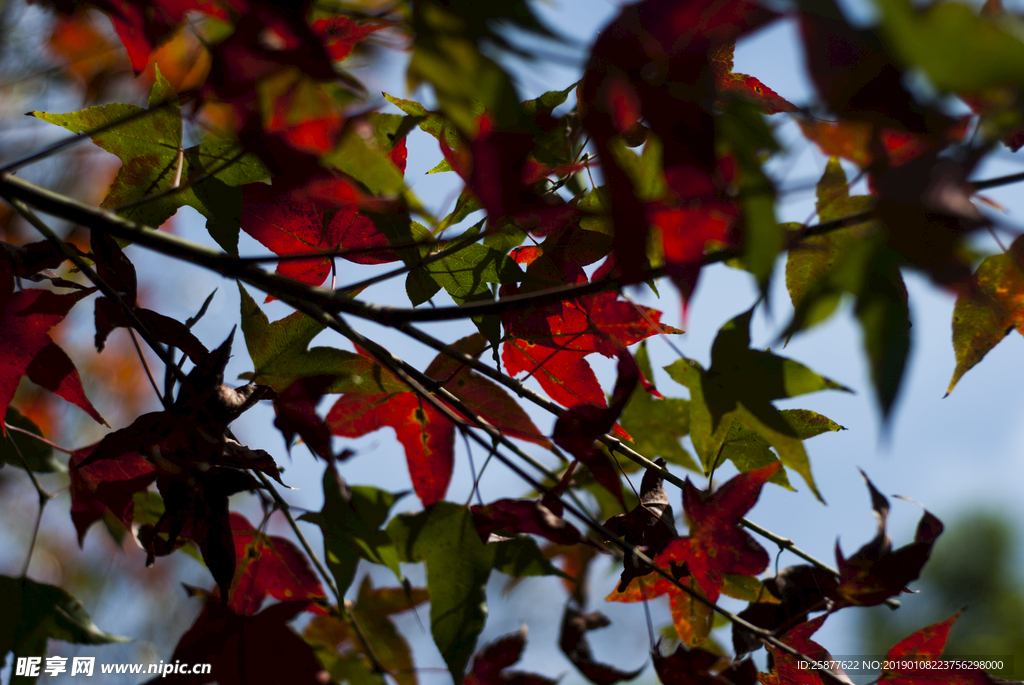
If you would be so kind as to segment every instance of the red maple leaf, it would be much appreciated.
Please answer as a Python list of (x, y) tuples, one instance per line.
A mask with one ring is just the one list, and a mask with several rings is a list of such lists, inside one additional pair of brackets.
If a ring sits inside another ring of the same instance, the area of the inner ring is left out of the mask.
[(21, 378), (26, 375), (34, 382), (81, 408), (99, 423), (107, 424), (85, 396), (77, 369), (61, 348), (52, 341), (49, 331), (64, 319), (70, 310), (78, 301), (92, 293), (92, 289), (79, 290), (71, 293), (60, 294), (40, 289), (31, 289), (14, 292), (0, 290), (0, 384), (0, 411), (5, 413), (14, 396)]
[[(666, 177), (679, 173), (692, 178), (703, 177), (717, 192), (720, 184), (716, 180), (718, 165), (715, 153), (715, 121), (705, 104), (717, 96), (713, 74), (709, 74), (712, 51), (733, 43), (740, 36), (774, 18), (773, 14), (745, 0), (732, 0), (709, 7), (702, 1), (647, 0), (626, 7), (596, 41), (578, 94), (580, 117), (598, 152), (609, 193), (614, 229), (614, 248), (624, 281), (631, 282), (645, 279), (648, 226), (642, 202), (635, 196), (630, 178), (611, 153), (611, 139), (629, 129), (640, 116), (663, 143), (663, 163)], [(662, 64), (659, 78), (653, 81), (642, 78), (646, 64)], [(678, 88), (666, 87), (666, 83), (681, 84)]]
[[(771, 674), (759, 674), (759, 678), (764, 685), (822, 685), (835, 682), (830, 679), (827, 681), (822, 678), (818, 670), (804, 667), (803, 662), (785, 651), (766, 645), (775, 658), (775, 671)], [(780, 638), (782, 642), (814, 661), (834, 662), (828, 651), (818, 643), (810, 640), (810, 636), (817, 631), (829, 615), (826, 613), (813, 620), (798, 624), (789, 630)], [(843, 682), (852, 683), (841, 668), (831, 668), (832, 672)]]
[[(426, 507), (443, 499), (451, 477), (454, 459), (454, 424), (436, 408), (413, 391), (396, 393), (367, 395), (353, 393), (342, 395), (329, 412), (326, 421), (333, 434), (345, 437), (358, 437), (387, 426), (395, 430), (397, 438), (404, 448), (408, 467), (415, 491)], [(521, 408), (498, 386), (441, 354), (427, 368), (427, 375), (443, 383), (444, 387), (480, 416), (507, 435), (541, 444), (548, 443)], [(463, 350), (483, 350), (483, 336), (473, 335), (454, 344)]]
[[(181, 685), (202, 685), (215, 681), (223, 685), (245, 685), (251, 683), (294, 683), (298, 685), (320, 685), (331, 678), (322, 668), (312, 648), (286, 625), (309, 605), (306, 600), (286, 601), (272, 605), (253, 616), (237, 613), (221, 599), (197, 589), (185, 586), (190, 596), (198, 596), (206, 602), (204, 608), (188, 631), (183, 635), (167, 663), (166, 672), (146, 683), (152, 685), (166, 683)], [(190, 664), (210, 664), (210, 673), (175, 673), (172, 666), (177, 663)]]
[(326, 603), (326, 595), (320, 582), (306, 558), (292, 542), (279, 536), (269, 536), (258, 530), (242, 515), (231, 512), (230, 520), (237, 564), (236, 572), (229, 598), (228, 607), (236, 613), (251, 616), (257, 613), (267, 596), (283, 601), (309, 599), (308, 610), (315, 613), (326, 614), (325, 610), (316, 603)]
[(881, 685), (989, 685), (997, 681), (982, 669), (969, 666), (967, 662), (946, 663), (942, 669), (936, 667), (946, 643), (950, 629), (963, 611), (961, 610), (945, 620), (928, 626), (916, 632), (894, 645), (887, 653), (885, 664), (899, 664), (900, 668), (893, 670), (883, 670), (878, 681)]
[(723, 582), (722, 574), (756, 575), (766, 568), (770, 560), (768, 554), (750, 535), (740, 528), (739, 521), (755, 505), (763, 486), (781, 465), (776, 462), (763, 468), (738, 474), (711, 494), (699, 490), (687, 479), (683, 489), (683, 508), (690, 522), (690, 535), (669, 543), (659, 557), (685, 563), (690, 572), (711, 601), (716, 601)]
[(146, 490), (157, 477), (156, 467), (136, 452), (126, 452), (117, 459), (96, 462), (80, 468), (79, 464), (91, 454), (96, 444), (76, 450), (71, 456), (69, 463), (70, 477), (71, 516), (81, 546), (88, 528), (108, 512), (120, 520), (127, 529), (131, 529), (134, 511), (133, 494)]
[(313, 31), (323, 38), (325, 47), (332, 60), (340, 61), (346, 58), (356, 46), (374, 32), (387, 28), (393, 24), (384, 22), (360, 24), (347, 16), (316, 19), (312, 24)]
[[(342, 256), (347, 260), (363, 264), (377, 264), (398, 260), (397, 256), (388, 249), (388, 240), (376, 227), (370, 218), (360, 212), (356, 202), (342, 202), (332, 214), (328, 216), (321, 203), (309, 202), (308, 191), (297, 191), (284, 185), (269, 186), (258, 183), (243, 185), (241, 229), (279, 256), (320, 252), (351, 250), (354, 254)], [(282, 260), (276, 269), (278, 273), (312, 286), (320, 286), (331, 272), (333, 257)], [(404, 173), (406, 148), (404, 139), (396, 144), (388, 155)]]

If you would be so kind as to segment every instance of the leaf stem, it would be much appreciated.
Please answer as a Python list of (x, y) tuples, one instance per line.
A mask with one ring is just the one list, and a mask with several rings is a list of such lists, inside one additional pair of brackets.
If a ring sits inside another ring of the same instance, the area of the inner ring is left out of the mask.
[(21, 428), (4, 423), (6, 430), (11, 431), (18, 432), (49, 446), (52, 448), (70, 455), (74, 453), (74, 451), (59, 445), (43, 437), (25, 429)]

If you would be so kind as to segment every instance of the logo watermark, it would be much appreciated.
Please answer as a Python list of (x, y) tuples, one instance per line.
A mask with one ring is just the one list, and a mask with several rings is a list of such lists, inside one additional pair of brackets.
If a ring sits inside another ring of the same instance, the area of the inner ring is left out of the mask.
[[(66, 657), (54, 656), (45, 658), (37, 656), (33, 657), (16, 657), (14, 676), (36, 677), (45, 674), (51, 677), (67, 673), (71, 676), (93, 676), (96, 671), (96, 657), (74, 657), (70, 659)], [(157, 675), (164, 677), (174, 674), (191, 675), (211, 675), (212, 668), (211, 664), (205, 663), (189, 664), (178, 661), (168, 662), (161, 661), (157, 663), (100, 663), (99, 674), (138, 674)]]

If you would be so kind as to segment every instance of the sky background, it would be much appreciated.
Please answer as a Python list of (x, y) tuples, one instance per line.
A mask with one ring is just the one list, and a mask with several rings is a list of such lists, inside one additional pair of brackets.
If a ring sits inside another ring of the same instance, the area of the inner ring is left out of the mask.
[[(777, 404), (812, 409), (849, 428), (809, 440), (806, 445), (818, 486), (829, 505), (818, 503), (796, 477), (797, 493), (768, 484), (749, 518), (832, 564), (837, 535), (847, 555), (872, 538), (875, 525), (866, 488), (856, 469), (863, 469), (883, 493), (909, 495), (947, 522), (975, 508), (988, 508), (1023, 521), (1024, 393), (1018, 388), (1024, 376), (1024, 340), (1014, 332), (964, 377), (950, 396), (943, 399), (954, 365), (950, 326), (954, 297), (913, 273), (905, 273), (912, 315), (913, 352), (886, 438), (869, 382), (858, 328), (847, 305), (825, 324), (798, 336), (783, 350), (776, 340), (792, 314), (780, 260), (771, 292), (771, 312), (759, 307), (754, 323), (753, 346), (768, 347), (852, 388), (856, 394), (824, 392)], [(488, 591), (492, 612), (479, 644), (528, 625), (528, 650), (519, 668), (563, 676), (564, 685), (586, 682), (556, 648), (565, 593), (555, 579), (529, 579), (507, 597), (501, 596), (505, 578), (495, 573)], [(128, 249), (160, 312), (182, 319), (193, 314), (212, 289), (220, 289), (196, 333), (209, 347), (221, 343), (239, 317), (236, 284), (194, 267), (154, 258), (138, 247)], [(567, 46), (544, 46), (565, 59), (558, 68), (549, 61), (507, 63), (524, 99), (564, 88), (578, 79), (588, 46), (618, 8), (605, 0), (558, 0), (537, 5), (542, 16), (571, 40)], [(757, 295), (750, 275), (720, 265), (705, 269), (689, 309), (686, 332), (671, 341), (684, 354), (707, 366), (711, 342), (720, 326), (752, 305)], [(792, 21), (780, 21), (742, 41), (736, 49), (735, 71), (752, 75), (797, 105), (811, 101), (799, 38)], [(618, 570), (598, 567), (592, 575), (591, 610), (600, 609), (614, 621), (610, 629), (589, 634), (596, 657), (623, 668), (637, 668), (647, 656), (648, 639), (643, 606), (606, 603), (600, 599), (616, 586)], [(294, 505), (318, 511), (323, 467), (300, 445), (289, 462), (280, 434), (271, 426), (273, 411), (268, 404), (247, 413), (232, 427), (243, 443), (270, 451), (286, 468), (285, 481), (299, 489), (285, 494)], [(778, 163), (780, 187), (800, 189), (786, 194), (778, 207), (778, 220), (805, 222), (813, 214), (814, 186), (827, 160), (805, 140), (785, 114), (770, 118), (788, 154)], [(373, 484), (393, 491), (411, 488), (401, 449), (389, 428), (360, 439), (337, 441), (358, 454), (342, 466), (342, 475), (352, 484)], [(424, 175), (442, 157), (435, 140), (417, 130), (410, 136), (407, 181), (428, 206), (447, 212), (459, 192), (454, 174)], [(90, 611), (103, 630), (130, 635), (144, 612), (131, 608), (131, 592), (111, 593)], [(815, 638), (835, 655), (860, 654), (856, 608), (831, 616)], [(420, 667), (444, 668), (429, 636), (428, 609), (399, 617)], [(396, 333), (359, 321), (358, 328), (421, 369), (435, 354)], [(406, 96), (402, 59), (391, 57), (364, 74), (370, 91)], [(480, 485), (484, 500), (523, 495), (529, 488), (494, 462)], [(921, 513), (915, 505), (894, 499), (888, 527), (895, 546), (909, 542)], [(666, 281), (657, 300), (647, 288), (629, 293), (636, 300), (664, 311), (663, 322), (682, 327), (680, 302)], [(1024, 205), (1014, 185), (985, 193), (1007, 208), (1002, 223), (1023, 226)], [(177, 232), (186, 238), (212, 245), (201, 218), (187, 207), (174, 219)], [(464, 502), (471, 484), (464, 447), (459, 442), (449, 499)], [(367, 290), (361, 299), (407, 307), (403, 279)], [(974, 175), (985, 178), (1021, 170), (1017, 158), (1002, 149)], [(206, 570), (187, 558), (173, 566), (186, 582), (211, 585)], [(423, 328), (450, 342), (475, 330), (471, 324), (451, 323)], [(46, 526), (69, 528), (66, 496), (46, 510)], [(227, 378), (252, 369), (239, 332)], [(648, 346), (656, 369), (677, 359), (664, 340), (651, 339)], [(128, 656), (137, 646), (51, 650), (52, 655), (93, 654), (105, 660), (114, 648)], [(361, 280), (373, 271), (339, 260), (339, 284)], [(656, 370), (655, 381), (664, 395), (686, 397), (687, 391)], [(615, 380), (611, 362), (590, 356), (606, 390)], [(650, 603), (656, 628), (669, 622), (666, 601)], [(86, 551), (103, 549), (105, 533), (95, 526), (86, 539)], [(451, 682), (447, 672), (426, 670), (419, 675), (425, 685)], [(540, 430), (550, 432), (554, 419), (527, 406)], [(242, 233), (240, 254), (263, 254), (262, 247)], [(242, 497), (232, 504), (255, 519), (254, 499)], [(264, 307), (272, 321), (290, 313), (279, 303)], [(669, 484), (669, 496), (677, 515), (681, 513), (680, 492)], [(315, 343), (351, 348), (335, 336), (323, 335)], [(168, 658), (174, 644), (151, 645), (158, 658)], [(376, 584), (393, 584), (389, 572), (372, 571)], [(179, 610), (187, 627), (199, 602)], [(33, 562), (33, 577), (46, 577), (45, 560)], [(316, 551), (322, 548), (314, 527), (305, 527)], [(423, 583), (422, 569), (408, 567), (410, 579)], [(801, 561), (784, 552), (779, 567)], [(412, 495), (399, 508), (419, 508)], [(283, 535), (282, 521), (273, 521), (271, 531)], [(637, 682), (655, 680), (649, 667)], [(854, 10), (861, 19), (871, 15), (859, 4)], [(731, 466), (720, 471), (719, 482), (732, 474)], [(728, 632), (715, 634), (728, 646)], [(767, 540), (763, 544), (774, 557), (776, 550)], [(699, 487), (705, 479), (691, 473)]]

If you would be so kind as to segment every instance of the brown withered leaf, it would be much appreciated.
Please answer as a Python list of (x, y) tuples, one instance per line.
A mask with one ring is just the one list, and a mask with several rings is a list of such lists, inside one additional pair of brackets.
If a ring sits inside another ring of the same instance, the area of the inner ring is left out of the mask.
[(595, 661), (590, 646), (586, 639), (586, 632), (610, 625), (610, 620), (600, 612), (584, 613), (567, 603), (563, 618), (559, 644), (562, 651), (584, 677), (596, 685), (611, 685), (616, 682), (633, 679), (642, 671), (643, 667), (632, 671), (623, 671), (611, 666)]
[[(673, 511), (663, 486), (663, 479), (657, 470), (649, 468), (645, 473), (641, 484), (640, 503), (629, 512), (612, 517), (604, 525), (609, 531), (620, 537), (639, 551), (652, 558), (662, 551), (669, 542), (678, 537)], [(624, 567), (617, 591), (622, 592), (633, 578), (643, 576), (653, 571), (651, 566), (630, 555), (624, 559)], [(663, 468), (667, 465), (663, 458), (658, 458), (654, 464)]]

